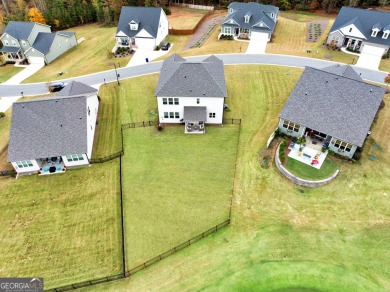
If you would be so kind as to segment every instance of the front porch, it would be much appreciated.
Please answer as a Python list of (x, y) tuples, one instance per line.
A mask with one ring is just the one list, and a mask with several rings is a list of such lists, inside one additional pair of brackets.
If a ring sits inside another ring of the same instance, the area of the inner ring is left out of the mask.
[(43, 158), (36, 161), (41, 161), (41, 167), (39, 172), (37, 173), (40, 175), (44, 175), (60, 173), (64, 173), (66, 170), (66, 168), (63, 161), (61, 157), (53, 157), (49, 158)]
[(363, 41), (359, 39), (346, 37), (343, 43), (342, 48), (344, 48), (348, 51), (358, 53), (360, 53), (360, 49), (362, 45)]
[(1, 51), (3, 56), (4, 56), (4, 60), (8, 62), (13, 62), (18, 63), (23, 61), (26, 60), (26, 56), (19, 50), (16, 52), (10, 52), (4, 51), (4, 47)]

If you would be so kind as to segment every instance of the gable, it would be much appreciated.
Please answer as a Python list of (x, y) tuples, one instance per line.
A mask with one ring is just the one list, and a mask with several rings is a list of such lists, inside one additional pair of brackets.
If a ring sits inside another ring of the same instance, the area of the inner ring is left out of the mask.
[(136, 34), (135, 37), (148, 38), (153, 38), (153, 36), (144, 29), (140, 30), (142, 31), (138, 31), (140, 32)]
[(127, 36), (124, 32), (120, 31), (116, 34), (116, 36), (121, 37), (126, 37)]
[(228, 20), (227, 19), (224, 23), (223, 21), (223, 24), (231, 24), (240, 25), (232, 18)]
[(366, 38), (362, 32), (353, 24), (350, 24), (340, 29), (341, 32), (345, 35), (359, 38), (366, 39)]
[(253, 25), (253, 27), (268, 28), (269, 30), (269, 27), (262, 21), (259, 22)]

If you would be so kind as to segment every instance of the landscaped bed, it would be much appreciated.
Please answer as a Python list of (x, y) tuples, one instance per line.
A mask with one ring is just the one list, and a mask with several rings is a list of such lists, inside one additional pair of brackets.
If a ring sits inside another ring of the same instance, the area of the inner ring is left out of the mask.
[(153, 127), (129, 129), (123, 131), (124, 136), (125, 154), (123, 158), (123, 191), (124, 197), (127, 258), (128, 267), (132, 268), (156, 256), (228, 219), (232, 189), (234, 170), (239, 129), (239, 125), (206, 126), (206, 134), (200, 135), (184, 135), (184, 125), (169, 125), (160, 133)]

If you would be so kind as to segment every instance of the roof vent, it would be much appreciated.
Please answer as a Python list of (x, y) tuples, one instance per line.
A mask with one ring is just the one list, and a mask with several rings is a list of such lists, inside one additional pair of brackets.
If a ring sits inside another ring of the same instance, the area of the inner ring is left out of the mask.
[(204, 96), (207, 94), (203, 93)]
[(306, 97), (308, 93), (306, 91), (305, 93)]
[(186, 78), (186, 76), (183, 77)]
[(78, 118), (81, 120), (82, 120), (82, 117)]
[(370, 92), (373, 92), (373, 89), (370, 89)]
[(326, 83), (328, 83), (328, 80), (326, 80)]
[(59, 126), (62, 127), (62, 124)]

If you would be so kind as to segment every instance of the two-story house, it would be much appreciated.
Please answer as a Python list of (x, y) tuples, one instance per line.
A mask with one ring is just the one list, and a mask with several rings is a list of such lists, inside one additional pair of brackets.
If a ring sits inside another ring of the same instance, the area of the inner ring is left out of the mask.
[(245, 3), (237, 2), (232, 2), (228, 7), (228, 14), (221, 25), (221, 34), (237, 36), (244, 35), (250, 38), (253, 32), (268, 34), (267, 35), (268, 42), (270, 40), (275, 28), (279, 12), (278, 8), (274, 6), (261, 4), (254, 2)]
[(223, 120), (224, 102), (227, 93), (223, 62), (214, 56), (207, 57), (202, 62), (190, 62), (179, 56), (174, 54), (163, 62), (159, 79), (155, 94), (157, 98), (159, 117), (160, 123), (185, 123), (185, 133), (205, 133), (205, 123), (214, 124), (221, 124)]
[(117, 28), (116, 37), (116, 47), (130, 47), (133, 49), (141, 49), (152, 50), (162, 42), (168, 34), (168, 19), (162, 8), (152, 7), (137, 7), (123, 6), (121, 12)]
[(65, 52), (77, 44), (75, 32), (60, 32), (52, 33), (50, 27), (50, 26), (33, 22), (15, 21), (10, 21), (7, 25), (3, 33), (0, 37), (3, 47), (0, 51), (4, 56), (6, 61), (17, 62), (21, 62), (27, 59), (29, 63), (44, 63), (48, 64)]

